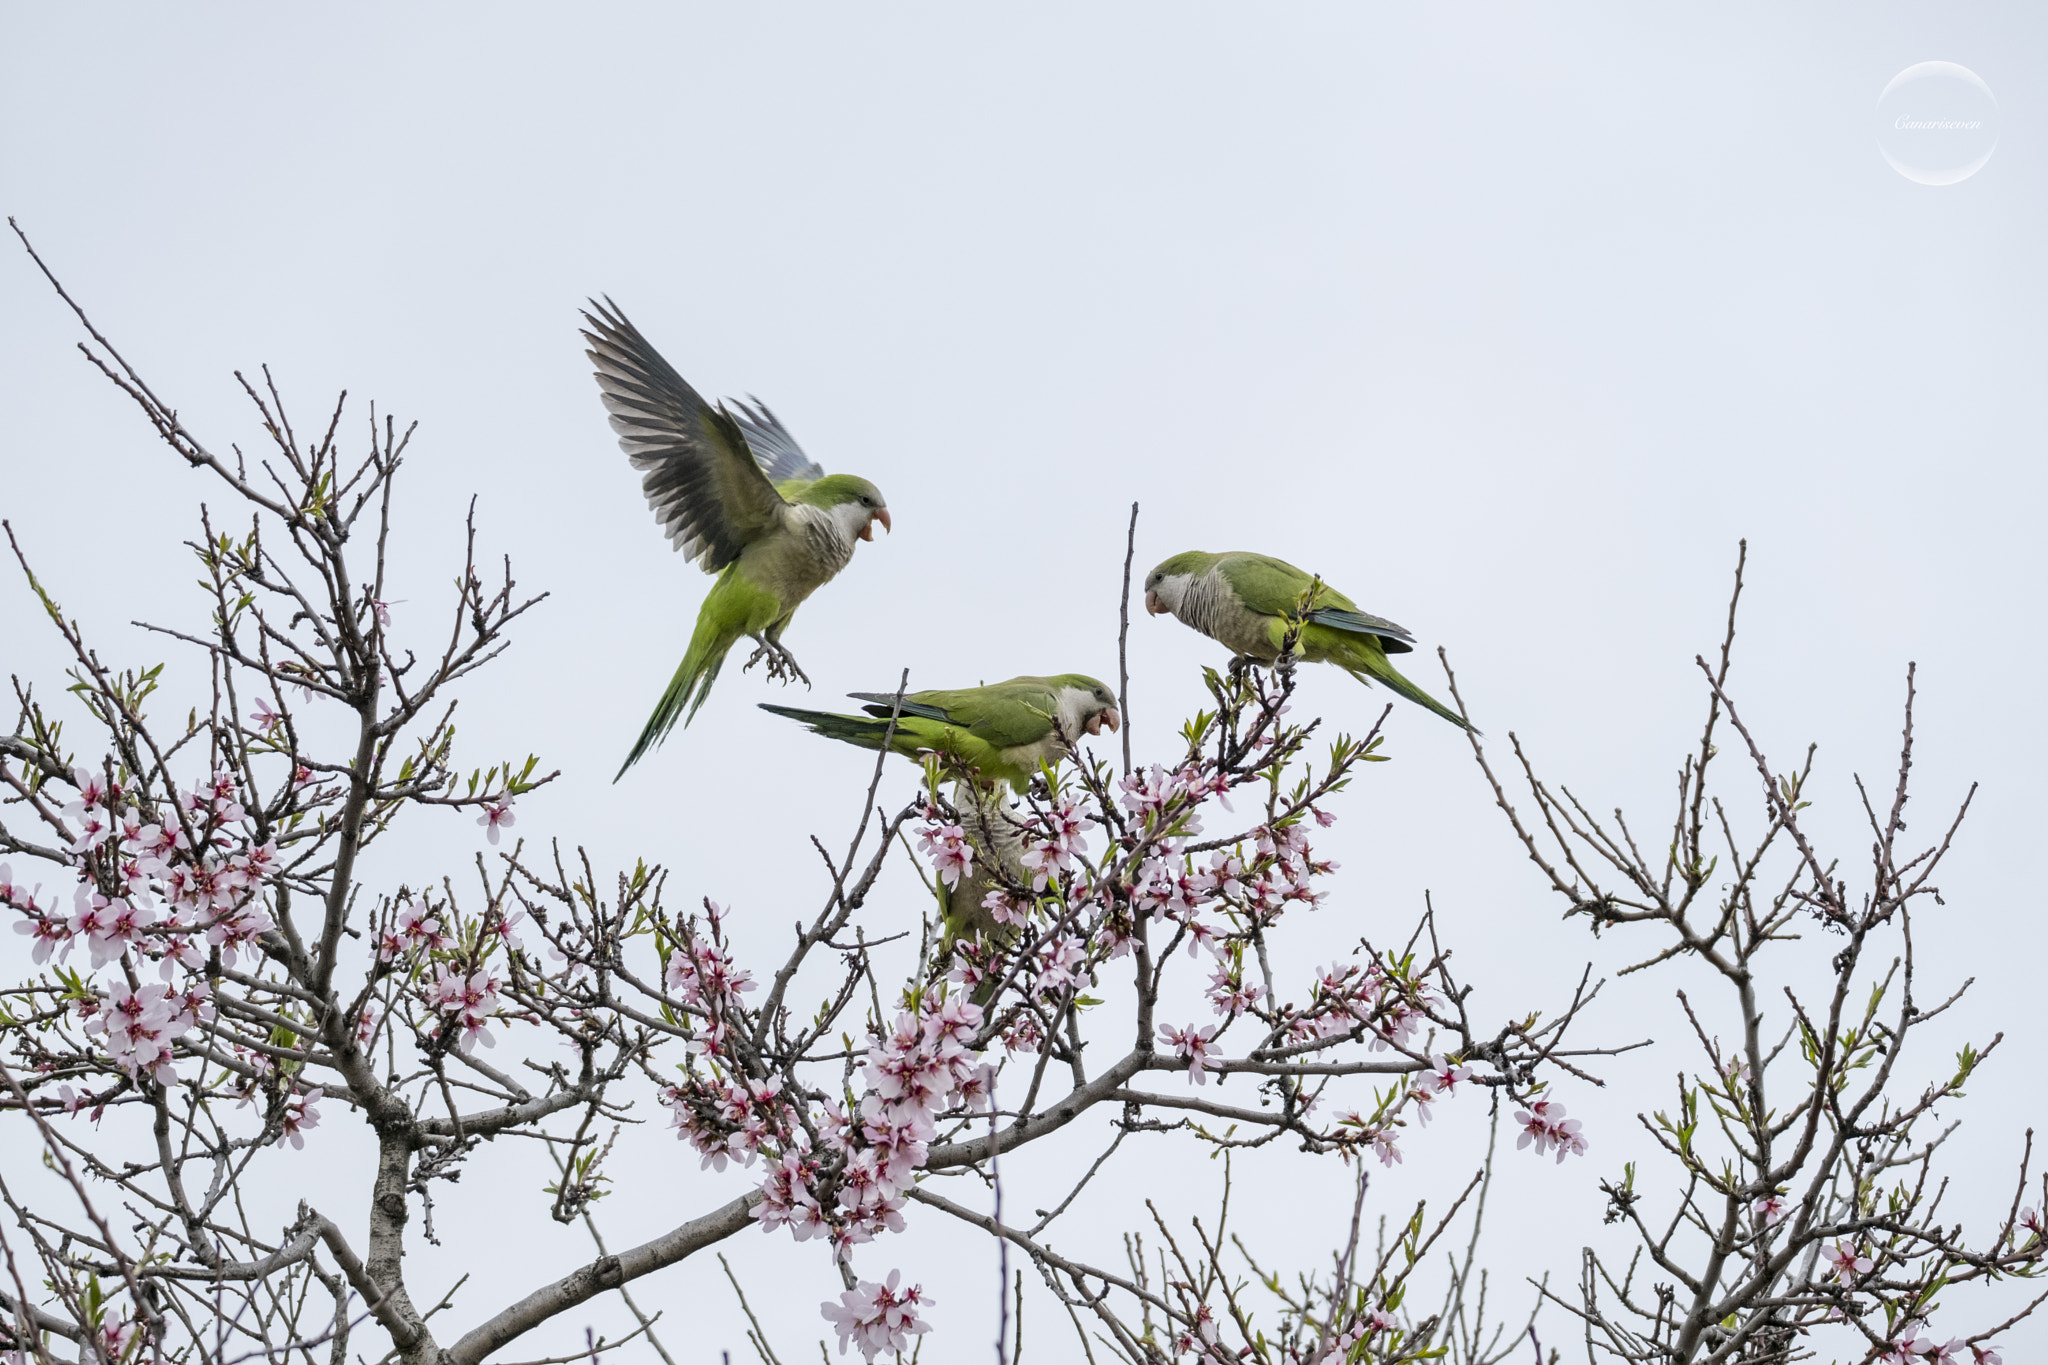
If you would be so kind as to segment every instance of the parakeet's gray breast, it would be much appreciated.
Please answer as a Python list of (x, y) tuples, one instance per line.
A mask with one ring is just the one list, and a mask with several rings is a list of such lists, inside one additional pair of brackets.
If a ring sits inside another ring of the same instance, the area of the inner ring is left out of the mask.
[(854, 551), (854, 541), (830, 514), (818, 513), (803, 519), (801, 535), (804, 556), (816, 570), (817, 579), (821, 583), (835, 576), (850, 562)]
[(1180, 609), (1176, 614), (1188, 625), (1240, 654), (1263, 659), (1271, 653), (1260, 618), (1245, 608), (1220, 572), (1212, 571), (1192, 580), (1183, 596)]

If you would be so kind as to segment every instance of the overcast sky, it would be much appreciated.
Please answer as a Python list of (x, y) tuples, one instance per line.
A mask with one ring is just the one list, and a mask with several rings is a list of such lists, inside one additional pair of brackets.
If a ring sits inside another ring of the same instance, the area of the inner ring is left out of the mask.
[[(1452, 655), (1476, 718), (1497, 741), (1517, 732), (1553, 778), (1654, 828), (1704, 708), (1692, 656), (1716, 642), (1739, 538), (1751, 545), (1735, 695), (1783, 765), (1819, 743), (1818, 824), (1859, 860), (1850, 774), (1889, 779), (1907, 661), (1920, 663), (1919, 829), (1983, 783), (1921, 946), (1923, 983), (1977, 982), (1945, 1046), (2005, 1028), (2009, 1046), (1959, 1109), (1957, 1215), (1980, 1231), (2041, 1099), (2043, 652), (2044, 24), (2038, 6), (1952, 6), (1098, 6), (56, 7), (0, 8), (0, 197), (103, 329), (212, 445), (261, 440), (231, 374), (267, 363), (299, 414), (324, 413), (338, 390), (420, 424), (404, 480), (398, 623), (437, 621), (472, 492), (487, 548), (552, 597), (465, 701), (461, 741), (477, 763), (536, 751), (563, 779), (522, 804), (520, 833), (673, 865), (682, 895), (732, 903), (758, 960), (820, 895), (804, 836), (846, 837), (868, 765), (753, 707), (868, 690), (1074, 670), (1112, 677), (1123, 518), (1140, 500), (1139, 565), (1187, 548), (1259, 548), (1311, 568)], [(729, 669), (699, 722), (615, 787), (609, 779), (674, 667), (707, 581), (668, 550), (605, 423), (575, 329), (578, 303), (606, 291), (702, 391), (765, 397), (819, 462), (878, 482), (897, 525), (802, 610), (787, 639), (819, 686), (805, 699)], [(52, 590), (115, 659), (165, 657), (126, 622), (203, 620), (182, 550), (208, 488), (73, 351), (77, 326), (11, 242), (0, 245), (0, 505)], [(1451, 727), (1401, 707), (1381, 765), (1338, 808), (1339, 895), (1300, 936), (1300, 966), (1408, 925), (1430, 892), (1486, 1020), (1559, 1004), (1584, 963), (1611, 974), (1639, 945), (1562, 923)], [(1504, 1269), (1574, 1276), (1578, 1246), (1615, 1246), (1596, 1187), (1649, 1149), (1630, 1115), (1665, 1104), (1684, 1047), (1671, 992), (1705, 983), (1683, 967), (1612, 991), (1586, 1036), (1659, 1039), (1655, 1053), (1560, 1091), (1593, 1140), (1584, 1161), (1505, 1164), (1493, 1241)], [(578, 1231), (549, 1224), (535, 1174), (451, 1189), (436, 1216), (450, 1246), (414, 1257), (415, 1287), (460, 1256), (486, 1258), (450, 1315), (466, 1320), (589, 1254)], [(1999, 148), (1975, 177), (1940, 188), (1909, 182), (1879, 155), (1874, 106), (1896, 72), (1936, 58), (1972, 68), (1998, 97)], [(908, 1234), (859, 1253), (863, 1274), (898, 1266), (938, 1295), (943, 1360), (988, 1336), (993, 1253), (922, 1215)], [(1073, 1252), (1107, 1260), (1148, 1193), (1186, 1214), (1209, 1204), (1216, 1167), (1160, 1140), (1061, 1225)], [(1140, 756), (1162, 757), (1218, 649), (1171, 622), (1134, 622), (1132, 718)], [(1243, 1164), (1247, 1239), (1295, 1247), (1336, 1228), (1343, 1172), (1277, 1150)], [(728, 1197), (656, 1124), (625, 1155), (609, 1235), (634, 1240)], [(805, 1359), (832, 1276), (823, 1252), (749, 1234), (726, 1247), (790, 1359)], [(708, 1260), (641, 1285), (680, 1361), (746, 1358), (735, 1304)], [(1484, 1128), (1476, 1105), (1374, 1188), (1392, 1216), (1478, 1159)], [(4, 669), (55, 683), (62, 662), (20, 583), (0, 585)], [(460, 866), (481, 832), (456, 818), (373, 860), (386, 886)], [(1304, 705), (1358, 728), (1379, 704), (1340, 675), (1308, 679)], [(1042, 1199), (1078, 1150), (1016, 1159), (1017, 1201)], [(340, 1171), (364, 1152), (343, 1119), (314, 1137)], [(609, 1305), (535, 1343), (572, 1349)], [(2040, 1326), (2007, 1338), (2015, 1362), (2048, 1352)], [(1062, 1359), (1050, 1313), (1038, 1310), (1036, 1348)]]

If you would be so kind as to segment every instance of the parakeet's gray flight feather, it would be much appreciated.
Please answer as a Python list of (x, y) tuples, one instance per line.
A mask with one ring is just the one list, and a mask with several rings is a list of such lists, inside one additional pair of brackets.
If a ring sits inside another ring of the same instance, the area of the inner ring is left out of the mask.
[(733, 400), (736, 416), (755, 457), (771, 481), (777, 484), (794, 479), (815, 480), (825, 476), (824, 469), (808, 458), (794, 438), (766, 404), (750, 394), (747, 401)]
[(632, 464), (643, 472), (643, 493), (675, 547), (710, 573), (736, 560), (747, 544), (779, 524), (787, 507), (753, 453), (737, 419), (726, 408), (707, 404), (607, 298), (584, 313), (593, 330), (584, 331), (610, 422)]
[[(896, 709), (896, 694), (888, 694), (856, 692), (847, 694), (852, 698), (870, 703), (862, 709), (873, 715), (886, 718)], [(912, 701), (906, 698), (901, 702), (900, 715), (917, 716), (943, 723), (952, 723), (953, 717), (941, 708)]]
[(1308, 619), (1317, 623), (1358, 634), (1372, 635), (1381, 639), (1383, 649), (1389, 653), (1412, 652), (1414, 637), (1406, 629), (1386, 619), (1367, 613), (1330, 607), (1324, 607), (1309, 612)]

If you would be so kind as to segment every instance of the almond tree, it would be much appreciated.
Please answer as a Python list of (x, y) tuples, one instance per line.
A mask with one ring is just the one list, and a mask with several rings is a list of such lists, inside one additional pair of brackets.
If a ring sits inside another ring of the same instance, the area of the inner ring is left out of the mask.
[[(1626, 1224), (1640, 1244), (1624, 1266), (1586, 1249), (1576, 1300), (1551, 1295), (1580, 1319), (1589, 1357), (1647, 1362), (1793, 1361), (1826, 1349), (1837, 1358), (1902, 1365), (1999, 1362), (1993, 1339), (2040, 1305), (2044, 1294), (1999, 1321), (1966, 1309), (1938, 1312), (1960, 1287), (2040, 1273), (2046, 1187), (2031, 1184), (2031, 1130), (2019, 1146), (2012, 1196), (2004, 1215), (1971, 1232), (1941, 1216), (1947, 1181), (1937, 1164), (1953, 1125), (1928, 1133), (1936, 1107), (1953, 1102), (2005, 1038), (1963, 1047), (1952, 1063), (1924, 1057), (1923, 1030), (1957, 1003), (1970, 984), (1929, 994), (1915, 973), (1914, 927), (1951, 932), (1958, 910), (1944, 906), (1936, 878), (1976, 791), (1974, 787), (1929, 843), (1905, 841), (1913, 742), (1914, 671), (1909, 665), (1898, 767), (1888, 796), (1853, 782), (1872, 837), (1865, 880), (1854, 887), (1841, 860), (1817, 847), (1801, 817), (1813, 804), (1815, 748), (1790, 769), (1772, 763), (1740, 715), (1728, 690), (1745, 543), (1717, 661), (1698, 658), (1708, 705), (1698, 746), (1679, 767), (1667, 843), (1647, 854), (1621, 811), (1602, 819), (1569, 791), (1542, 780), (1517, 739), (1509, 737), (1536, 819), (1520, 815), (1479, 743), (1473, 751), (1518, 839), (1549, 884), (1595, 932), (1654, 936), (1648, 956), (1631, 968), (1703, 976), (1708, 994), (1677, 992), (1699, 1051), (1695, 1070), (1681, 1077), (1668, 1108), (1640, 1118), (1670, 1168), (1650, 1181), (1631, 1163), (1605, 1189), (1608, 1222)], [(1708, 781), (1725, 742), (1748, 768), (1761, 795), (1727, 807)], [(1525, 1116), (1539, 1144), (1546, 1130), (1533, 1105)]]
[[(1580, 1072), (1565, 1036), (1596, 989), (1584, 983), (1547, 1021), (1479, 1025), (1428, 920), (1386, 943), (1371, 937), (1309, 980), (1284, 980), (1269, 947), (1328, 897), (1333, 869), (1312, 847), (1347, 785), (1382, 757), (1378, 730), (1321, 744), (1321, 722), (1290, 720), (1291, 670), (1207, 675), (1211, 700), (1164, 762), (1120, 769), (1088, 753), (1042, 776), (1014, 809), (953, 808), (940, 755), (901, 806), (885, 806), (879, 761), (843, 853), (819, 853), (819, 906), (778, 963), (742, 964), (726, 929), (747, 908), (669, 894), (702, 873), (645, 864), (603, 876), (579, 850), (512, 841), (518, 803), (554, 778), (534, 759), (460, 767), (449, 710), (464, 678), (500, 663), (512, 625), (541, 599), (520, 593), (507, 562), (486, 581), (472, 515), (441, 634), (405, 639), (386, 605), (393, 502), (412, 432), (374, 413), (350, 456), (342, 401), (303, 436), (269, 378), (243, 385), (268, 445), (259, 458), (205, 444), (79, 310), (85, 353), (235, 510), (203, 510), (191, 549), (208, 598), (202, 624), (161, 626), (172, 662), (128, 667), (103, 657), (7, 528), (10, 548), (73, 661), (59, 700), (16, 678), (17, 722), (0, 747), (0, 888), (29, 974), (0, 995), (0, 1102), (11, 1150), (40, 1146), (64, 1198), (0, 1177), (0, 1346), (24, 1360), (371, 1358), (470, 1365), (601, 1295), (619, 1294), (652, 1337), (631, 1285), (742, 1232), (759, 1229), (835, 1262), (847, 1288), (819, 1322), (872, 1359), (922, 1334), (924, 1292), (895, 1269), (865, 1279), (876, 1241), (926, 1218), (962, 1218), (1032, 1263), (1091, 1339), (1132, 1359), (1223, 1358), (1225, 1327), (1266, 1360), (1413, 1360), (1442, 1354), (1452, 1317), (1400, 1318), (1407, 1272), (1351, 1264), (1331, 1292), (1283, 1300), (1261, 1325), (1212, 1269), (1103, 1271), (980, 1205), (988, 1181), (1035, 1146), (1156, 1132), (1233, 1149), (1287, 1142), (1312, 1155), (1391, 1163), (1430, 1111), (1476, 1090), (1543, 1111), (1548, 1075)], [(748, 1167), (757, 1183), (648, 1241), (488, 1302), (407, 1277), (405, 1239), (434, 1235), (432, 1190), (519, 1135), (548, 1145), (562, 1174), (532, 1202), (536, 1217), (589, 1222), (615, 1125), (661, 1111), (708, 1168)], [(988, 907), (1004, 928), (984, 942), (945, 943), (928, 902), (880, 904), (876, 881), (911, 833), (955, 886), (982, 848), (1022, 846), (1021, 869), (997, 868)], [(464, 892), (444, 867), (397, 887), (364, 881), (363, 850), (434, 806), (473, 815), (496, 849)], [(344, 1198), (305, 1156), (336, 1123), (363, 1123), (376, 1140), (375, 1176)], [(307, 1191), (281, 1234), (254, 1225), (243, 1194)], [(1208, 1018), (1162, 1017), (1171, 979), (1203, 979)], [(174, 714), (168, 683), (201, 678), (206, 704)], [(1544, 1144), (1579, 1152), (1585, 1141), (1553, 1108)]]

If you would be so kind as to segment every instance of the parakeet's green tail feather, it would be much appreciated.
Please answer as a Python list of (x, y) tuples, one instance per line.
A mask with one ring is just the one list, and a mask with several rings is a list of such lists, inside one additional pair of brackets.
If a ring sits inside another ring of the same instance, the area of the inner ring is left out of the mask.
[(615, 783), (627, 770), (666, 738), (679, 721), (686, 727), (709, 696), (726, 655), (738, 637), (738, 632), (728, 633), (715, 622), (701, 615), (685, 656), (615, 779)]
[[(761, 709), (798, 721), (815, 733), (870, 749), (879, 749), (889, 729), (889, 720), (844, 715), (759, 703)], [(899, 724), (898, 735), (902, 737), (903, 731)]]
[(1362, 680), (1377, 681), (1404, 698), (1423, 707), (1463, 729), (1478, 733), (1462, 716), (1442, 704), (1405, 677), (1388, 661), (1383, 651), (1346, 640), (1333, 643), (1330, 653), (1331, 660)]

